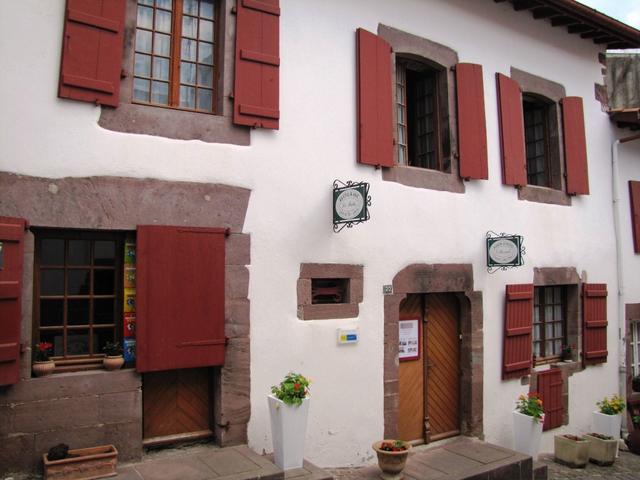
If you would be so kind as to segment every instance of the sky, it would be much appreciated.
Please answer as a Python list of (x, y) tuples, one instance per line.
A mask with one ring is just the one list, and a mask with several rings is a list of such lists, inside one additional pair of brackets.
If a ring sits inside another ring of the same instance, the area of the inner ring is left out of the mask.
[(580, 2), (618, 20), (638, 29), (640, 29), (640, 0), (577, 0)]

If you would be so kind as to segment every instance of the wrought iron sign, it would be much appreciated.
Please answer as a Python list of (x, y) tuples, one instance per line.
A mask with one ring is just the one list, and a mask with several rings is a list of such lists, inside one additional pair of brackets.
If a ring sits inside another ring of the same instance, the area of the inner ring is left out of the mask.
[(521, 266), (524, 264), (523, 257), (526, 253), (523, 243), (523, 237), (519, 235), (512, 235), (503, 233), (497, 234), (490, 230), (486, 235), (486, 243), (487, 269), (488, 273), (493, 273), (499, 270)]
[(345, 227), (350, 228), (370, 219), (368, 208), (371, 204), (371, 198), (369, 194), (369, 184), (364, 182), (356, 182), (348, 181), (345, 183), (339, 180), (334, 180), (333, 185), (333, 229), (335, 233), (339, 232)]

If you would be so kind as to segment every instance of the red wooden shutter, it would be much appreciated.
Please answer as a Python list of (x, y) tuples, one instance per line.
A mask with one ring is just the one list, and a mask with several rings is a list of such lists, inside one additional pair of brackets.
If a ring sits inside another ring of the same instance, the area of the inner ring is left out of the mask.
[(634, 246), (634, 253), (640, 253), (640, 181), (629, 181), (630, 203), (631, 207), (632, 223)]
[(225, 256), (225, 229), (158, 226), (139, 226), (137, 236), (137, 358), (136, 362), (137, 370), (141, 372), (223, 365), (225, 348), (224, 321), (225, 295), (224, 286)]
[(488, 179), (487, 144), (482, 65), (459, 63), (456, 67), (456, 79), (458, 114), (458, 138), (459, 148), (460, 176), (467, 179)]
[(534, 288), (533, 284), (506, 285), (506, 301), (504, 331), (503, 358), (503, 364), (502, 379), (520, 378), (530, 373), (532, 362), (532, 333)]
[(500, 136), (501, 144), (503, 184), (522, 186), (527, 184), (526, 158), (525, 149), (524, 122), (522, 96), (519, 84), (507, 76), (496, 73), (499, 108)]
[(385, 40), (366, 30), (359, 28), (356, 35), (357, 50), (358, 118), (358, 161), (364, 164), (389, 167), (394, 166), (393, 149), (393, 106), (391, 76), (391, 47)]
[(0, 217), (0, 241), (1, 245), (0, 254), (0, 385), (16, 384), (19, 380), (20, 336), (21, 316), (22, 280), (24, 257), (24, 232), (26, 228), (26, 221), (22, 219), (4, 217)]
[(67, 0), (65, 19), (59, 88), (59, 97), (112, 106), (118, 106), (123, 51), (124, 21), (126, 0)]
[(585, 365), (603, 363), (607, 362), (607, 301), (607, 288), (606, 284), (583, 284), (583, 362)]
[(571, 195), (578, 194), (589, 194), (587, 155), (583, 108), (583, 101), (581, 97), (566, 97), (561, 100), (562, 107), (566, 173), (567, 189), (567, 193)]
[(280, 13), (279, 0), (239, 0), (237, 4), (234, 105), (234, 116), (233, 120), (235, 124), (272, 129), (279, 129), (279, 67), (280, 63), (279, 52), (279, 19)]
[(552, 369), (537, 373), (537, 385), (539, 396), (543, 403), (543, 408), (545, 416), (543, 427), (545, 431), (550, 429), (559, 427), (563, 425), (564, 408), (562, 398), (562, 392), (563, 382), (561, 370), (557, 368)]

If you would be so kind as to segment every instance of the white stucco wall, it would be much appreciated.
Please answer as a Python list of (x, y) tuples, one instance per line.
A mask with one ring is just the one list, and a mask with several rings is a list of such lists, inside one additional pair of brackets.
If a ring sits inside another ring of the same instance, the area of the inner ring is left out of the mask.
[[(306, 456), (321, 467), (357, 464), (372, 460), (371, 443), (383, 435), (383, 284), (390, 284), (395, 274), (411, 263), (472, 263), (475, 289), (484, 292), (484, 429), (486, 440), (508, 447), (512, 445), (511, 413), (517, 396), (529, 389), (518, 381), (500, 381), (505, 284), (532, 282), (534, 267), (575, 267), (585, 281), (608, 283), (610, 293), (617, 291), (611, 201), (610, 147), (612, 136), (609, 120), (594, 97), (594, 82), (602, 83), (597, 46), (503, 4), (486, 1), (369, 0), (281, 1), (281, 119), (279, 131), (252, 131), (250, 148), (118, 133), (98, 127), (99, 107), (56, 98), (64, 5), (63, 0), (24, 0), (7, 4), (0, 20), (0, 57), (7, 59), (0, 80), (0, 170), (45, 177), (105, 175), (221, 183), (252, 189), (244, 231), (251, 234), (251, 397), (250, 446), (257, 451), (271, 450), (266, 395), (288, 370), (300, 371), (314, 380)], [(483, 64), (490, 180), (467, 182), (465, 195), (411, 188), (381, 180), (380, 171), (356, 164), (355, 31), (360, 26), (375, 33), (379, 22), (450, 46), (462, 61)], [(518, 201), (516, 190), (501, 184), (501, 174), (495, 72), (508, 73), (512, 66), (565, 85), (567, 94), (584, 97), (591, 195), (574, 197), (572, 207)], [(296, 282), (301, 262), (364, 264), (364, 297), (357, 320), (301, 321), (296, 318)], [(554, 433), (588, 431), (596, 399), (618, 392), (618, 327), (613, 320), (608, 330), (609, 362), (570, 377), (570, 425), (544, 434), (542, 450), (551, 451)], [(334, 235), (330, 221), (331, 184), (336, 179), (369, 181), (372, 194), (371, 221)], [(524, 267), (490, 275), (485, 270), (484, 235), (489, 230), (522, 234), (527, 250)], [(337, 347), (336, 327), (358, 326), (361, 338), (357, 345)], [(640, 288), (631, 267), (626, 270), (627, 290), (640, 299)], [(624, 171), (640, 179), (639, 162), (625, 161)], [(610, 320), (618, 318), (613, 294), (609, 296), (608, 313)], [(29, 32), (29, 41), (17, 41)]]

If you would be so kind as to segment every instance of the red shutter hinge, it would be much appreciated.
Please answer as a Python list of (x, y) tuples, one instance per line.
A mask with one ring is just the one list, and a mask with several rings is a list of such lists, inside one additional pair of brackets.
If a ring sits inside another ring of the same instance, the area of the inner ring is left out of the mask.
[(233, 14), (237, 14), (237, 7), (235, 6), (233, 6), (230, 11), (232, 15)]
[(231, 233), (231, 232), (230, 228), (226, 228), (225, 231), (225, 237), (229, 237)]
[(230, 99), (234, 99), (234, 92), (230, 92), (228, 95), (229, 100)]
[(128, 75), (127, 74), (125, 70), (126, 69), (121, 69), (120, 78), (122, 79), (127, 78)]
[(228, 346), (229, 342), (229, 337), (226, 337), (225, 335), (225, 346)]

